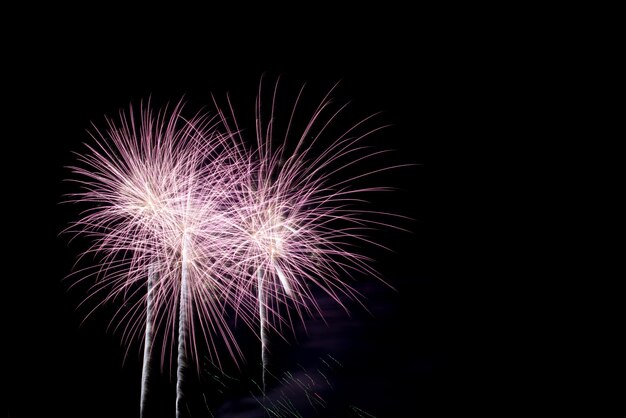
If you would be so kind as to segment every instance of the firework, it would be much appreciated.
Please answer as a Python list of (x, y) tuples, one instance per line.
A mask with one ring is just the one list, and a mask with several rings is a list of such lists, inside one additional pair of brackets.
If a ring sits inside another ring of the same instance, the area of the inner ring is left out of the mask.
[[(353, 272), (358, 271), (380, 279), (367, 258), (355, 250), (360, 243), (375, 244), (366, 237), (367, 230), (385, 224), (377, 220), (377, 213), (358, 208), (367, 193), (388, 190), (382, 187), (354, 187), (359, 180), (391, 167), (342, 176), (349, 167), (379, 157), (384, 151), (368, 151), (362, 144), (365, 137), (385, 127), (365, 128), (371, 118), (367, 118), (343, 131), (320, 151), (316, 148), (346, 107), (333, 105), (330, 96), (332, 89), (323, 99), (303, 128), (297, 132), (293, 126), (303, 89), (299, 93), (291, 110), (284, 115), (276, 113), (278, 83), (275, 84), (268, 115), (264, 107), (260, 87), (256, 105), (256, 146), (246, 157), (247, 175), (231, 197), (229, 215), (235, 235), (227, 242), (233, 245), (229, 256), (235, 260), (236, 270), (230, 283), (238, 289), (228, 293), (236, 298), (232, 303), (238, 312), (248, 312), (244, 319), (253, 327), (258, 327), (261, 341), (262, 388), (265, 392), (265, 375), (267, 367), (268, 330), (282, 335), (283, 328), (293, 328), (289, 306), (293, 306), (297, 316), (303, 319), (305, 314), (322, 314), (312, 290), (316, 286), (345, 308), (343, 300), (357, 298), (357, 291), (347, 283)], [(229, 102), (229, 112), (218, 110), (226, 137), (237, 139), (243, 146), (246, 142)]]
[(200, 114), (189, 120), (182, 118), (180, 104), (170, 112), (165, 110), (155, 115), (148, 106), (140, 110), (140, 117), (136, 118), (132, 108), (128, 114), (121, 113), (119, 123), (109, 119), (105, 133), (95, 128), (93, 133), (94, 145), (87, 145), (88, 153), (77, 156), (81, 165), (71, 168), (83, 190), (70, 196), (71, 201), (92, 203), (70, 230), (93, 239), (93, 245), (83, 254), (97, 253), (100, 263), (79, 272), (84, 278), (97, 277), (90, 296), (99, 298), (98, 306), (119, 298), (123, 305), (114, 315), (128, 343), (143, 331), (144, 349), (140, 410), (142, 415), (145, 407), (153, 334), (160, 330), (164, 337), (161, 365), (165, 362), (165, 345), (174, 345), (175, 328), (178, 323), (177, 362), (177, 415), (181, 408), (183, 374), (188, 351), (197, 359), (196, 340), (202, 336), (218, 360), (216, 345), (210, 335), (217, 332), (224, 339), (231, 355), (236, 360), (240, 353), (223, 315), (224, 292), (232, 290), (232, 286), (226, 287), (219, 256), (224, 250), (224, 237), (229, 223), (225, 223), (224, 200), (230, 194), (225, 188), (234, 182), (237, 168), (229, 154), (234, 150), (228, 140), (214, 133), (212, 120)]
[(305, 315), (323, 315), (313, 290), (319, 288), (345, 309), (345, 299), (358, 299), (358, 292), (347, 282), (356, 271), (380, 279), (368, 257), (357, 252), (360, 244), (377, 245), (367, 237), (368, 229), (393, 226), (380, 220), (384, 214), (362, 208), (367, 194), (388, 189), (359, 183), (392, 166), (357, 172), (364, 161), (376, 161), (386, 151), (372, 151), (363, 145), (364, 139), (385, 126), (371, 127), (373, 116), (335, 133), (346, 105), (335, 105), (330, 98), (332, 88), (299, 130), (296, 121), (304, 87), (300, 90), (292, 108), (284, 116), (276, 110), (278, 86), (276, 82), (267, 113), (260, 88), (256, 104), (255, 146), (249, 147), (229, 102), (228, 113), (217, 107), (216, 119), (200, 113), (189, 119), (182, 117), (182, 104), (155, 114), (148, 107), (141, 107), (138, 119), (133, 111), (121, 114), (118, 122), (109, 119), (106, 131), (93, 130), (94, 142), (72, 170), (83, 190), (71, 196), (71, 200), (92, 205), (70, 229), (93, 240), (93, 245), (83, 254), (97, 254), (98, 264), (76, 273), (95, 280), (89, 299), (96, 298), (98, 306), (113, 301), (122, 302), (113, 319), (122, 330), (126, 343), (142, 336), (144, 347), (140, 412), (145, 410), (150, 361), (157, 335), (162, 335), (161, 366), (165, 364), (167, 347), (176, 352), (176, 409), (178, 417), (183, 407), (183, 384), (188, 355), (199, 361), (198, 344), (203, 340), (219, 365), (219, 349), (213, 335), (219, 335), (234, 361), (243, 356), (226, 321), (227, 308), (258, 333), (261, 343), (262, 374), (261, 385), (265, 394), (270, 332), (283, 336), (286, 329), (293, 329), (295, 318), (304, 321)]

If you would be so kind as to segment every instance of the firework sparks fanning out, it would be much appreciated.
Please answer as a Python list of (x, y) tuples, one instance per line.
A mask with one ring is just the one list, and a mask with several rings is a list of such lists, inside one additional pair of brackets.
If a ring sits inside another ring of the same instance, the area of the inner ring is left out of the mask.
[[(124, 303), (115, 315), (127, 341), (139, 335), (144, 328), (144, 364), (141, 403), (144, 410), (152, 337), (158, 328), (165, 337), (163, 347), (174, 345), (175, 329), (178, 328), (178, 371), (177, 392), (180, 400), (182, 371), (185, 366), (187, 352), (197, 350), (196, 339), (203, 338), (211, 346), (215, 359), (218, 355), (210, 332), (220, 333), (234, 359), (240, 354), (223, 314), (223, 293), (232, 288), (225, 285), (225, 277), (220, 271), (219, 255), (224, 252), (220, 235), (224, 235), (228, 224), (224, 222), (223, 202), (228, 193), (225, 185), (233, 183), (237, 168), (228, 158), (233, 149), (225, 139), (210, 129), (212, 121), (201, 115), (187, 121), (180, 116), (181, 107), (177, 105), (169, 115), (166, 111), (154, 116), (149, 109), (142, 109), (140, 121), (135, 120), (132, 109), (128, 116), (121, 113), (119, 126), (110, 119), (106, 133), (96, 131), (96, 145), (88, 147), (90, 153), (79, 158), (86, 168), (74, 167), (73, 172), (81, 177), (83, 191), (72, 196), (72, 200), (95, 203), (71, 229), (94, 238), (94, 243), (87, 253), (94, 252), (102, 256), (101, 263), (85, 273), (86, 277), (95, 275), (98, 279), (92, 290), (92, 297), (104, 293), (101, 304), (120, 297)], [(165, 361), (163, 348), (160, 362)]]
[[(379, 156), (380, 152), (365, 152), (355, 159), (354, 154), (365, 149), (361, 144), (364, 138), (380, 128), (369, 130), (364, 128), (366, 119), (344, 132), (321, 153), (314, 152), (316, 144), (345, 107), (332, 108), (331, 100), (326, 96), (302, 131), (296, 132), (292, 125), (302, 91), (298, 96), (291, 113), (283, 122), (285, 126), (283, 133), (278, 135), (279, 118), (274, 114), (278, 84), (272, 97), (269, 118), (264, 117), (260, 91), (257, 99), (256, 112), (256, 148), (249, 154), (248, 175), (232, 197), (230, 214), (236, 234), (229, 242), (236, 245), (229, 252), (238, 269), (231, 284), (238, 290), (228, 293), (237, 297), (233, 304), (240, 311), (254, 312), (252, 317), (258, 317), (257, 327), (260, 331), (263, 373), (267, 370), (268, 329), (282, 334), (283, 326), (294, 327), (288, 306), (293, 306), (300, 319), (306, 314), (317, 313), (323, 315), (317, 303), (312, 289), (317, 286), (343, 307), (342, 298), (356, 298), (357, 293), (345, 280), (355, 270), (377, 277), (376, 272), (370, 267), (368, 258), (351, 250), (356, 242), (370, 242), (363, 233), (377, 223), (369, 220), (371, 213), (353, 208), (363, 193), (386, 190), (382, 187), (351, 188), (349, 184), (374, 172), (364, 173), (339, 180), (333, 180), (346, 168), (358, 162)], [(245, 141), (233, 114), (231, 118), (218, 109), (227, 136), (239, 139), (243, 146)], [(295, 136), (295, 148), (288, 152), (287, 145)], [(273, 148), (277, 136), (281, 145)], [(256, 310), (251, 306), (256, 297)], [(264, 376), (261, 382), (265, 391)], [(254, 320), (247, 324), (254, 327)]]
[(226, 321), (226, 308), (230, 309), (252, 329), (259, 331), (263, 368), (262, 389), (265, 393), (269, 332), (284, 335), (285, 329), (293, 329), (293, 319), (322, 313), (312, 290), (319, 288), (340, 304), (359, 295), (346, 281), (355, 270), (378, 278), (367, 257), (353, 250), (361, 243), (374, 244), (366, 238), (366, 230), (385, 224), (374, 220), (379, 213), (357, 209), (365, 193), (386, 190), (380, 187), (354, 187), (363, 178), (389, 168), (348, 175), (356, 164), (379, 157), (382, 152), (367, 151), (362, 139), (383, 127), (367, 129), (370, 117), (341, 132), (334, 141), (318, 146), (346, 106), (333, 106), (328, 92), (301, 131), (294, 124), (303, 89), (299, 93), (291, 110), (285, 117), (276, 115), (277, 83), (267, 115), (260, 90), (256, 106), (256, 146), (250, 150), (229, 103), (229, 113), (216, 106), (217, 117), (212, 119), (200, 114), (188, 120), (181, 116), (182, 105), (155, 114), (142, 107), (138, 121), (132, 110), (117, 123), (109, 119), (106, 132), (96, 130), (87, 154), (79, 156), (80, 166), (71, 168), (83, 190), (70, 199), (93, 204), (69, 230), (93, 238), (93, 244), (85, 254), (95, 253), (101, 257), (98, 265), (76, 273), (97, 278), (90, 297), (97, 297), (100, 305), (113, 300), (124, 301), (114, 317), (128, 342), (139, 336), (144, 342), (141, 407), (144, 411), (150, 357), (154, 349), (155, 335), (162, 335), (161, 366), (165, 363), (167, 348), (177, 346), (177, 416), (182, 407), (182, 382), (188, 354), (200, 359), (197, 342), (204, 340), (211, 351), (211, 358), (220, 361), (214, 335), (219, 335), (235, 362), (242, 354)]

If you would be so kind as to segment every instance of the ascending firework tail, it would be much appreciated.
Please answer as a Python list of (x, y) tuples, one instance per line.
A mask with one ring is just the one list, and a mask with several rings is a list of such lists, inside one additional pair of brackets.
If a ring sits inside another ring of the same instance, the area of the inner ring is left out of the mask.
[(146, 310), (146, 323), (144, 343), (144, 348), (142, 374), (140, 406), (140, 417), (144, 418), (147, 395), (147, 387), (150, 371), (150, 361), (152, 348), (153, 328), (153, 294), (156, 271), (152, 265), (149, 271), (147, 283)]
[(262, 380), (261, 385), (263, 393), (265, 397), (266, 384), (265, 383), (265, 378), (267, 366), (267, 348), (266, 325), (266, 309), (263, 288), (263, 273), (260, 268), (257, 272), (257, 285), (258, 299), (260, 323), (261, 354), (262, 360)]
[(178, 353), (177, 362), (176, 402), (176, 418), (180, 418), (182, 412), (183, 402), (182, 384), (183, 378), (183, 372), (186, 365), (185, 342), (187, 335), (187, 323), (188, 287), (188, 280), (187, 253), (187, 237), (183, 236), (181, 267), (181, 289), (180, 294), (179, 317)]

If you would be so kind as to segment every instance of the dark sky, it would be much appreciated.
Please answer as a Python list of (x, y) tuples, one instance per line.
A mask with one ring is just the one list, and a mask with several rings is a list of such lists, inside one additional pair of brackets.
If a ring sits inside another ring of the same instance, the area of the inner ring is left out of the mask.
[[(229, 91), (240, 106), (252, 106), (260, 77), (282, 77), (294, 86), (307, 81), (315, 94), (341, 81), (337, 96), (353, 101), (349, 109), (359, 117), (382, 111), (381, 121), (394, 125), (377, 139), (386, 148), (395, 149), (394, 160), (417, 165), (381, 177), (389, 185), (399, 189), (379, 203), (415, 220), (401, 223), (410, 233), (387, 231), (377, 237), (395, 252), (373, 252), (379, 270), (397, 291), (363, 277), (358, 285), (372, 314), (355, 304), (350, 317), (322, 299), (330, 320), (328, 326), (313, 318), (308, 325), (308, 336), (297, 330), (298, 340), (278, 347), (274, 373), (316, 374), (316, 386), (327, 405), (312, 412), (304, 392), (284, 382), (275, 384), (270, 392), (277, 400), (286, 395), (305, 416), (336, 417), (358, 416), (360, 409), (376, 417), (431, 416), (450, 410), (463, 410), (467, 389), (465, 339), (459, 285), (462, 268), (456, 226), (466, 221), (471, 209), (460, 207), (453, 165), (465, 145), (462, 132), (469, 116), (461, 110), (469, 102), (463, 93), (470, 63), (460, 55), (455, 38), (425, 16), (404, 16), (407, 11), (372, 13), (365, 19), (321, 21), (302, 27), (296, 20), (288, 24), (258, 24), (243, 37), (240, 32), (243, 23), (233, 19), (232, 25), (193, 24), (193, 32), (166, 29), (163, 22), (153, 22), (128, 30), (129, 24), (93, 25), (90, 19), (26, 26), (39, 29), (33, 41), (10, 45), (5, 102), (11, 107), (3, 134), (4, 205), (8, 243), (3, 284), (5, 303), (4, 346), (8, 348), (2, 377), (10, 417), (138, 417), (140, 358), (138, 347), (133, 347), (125, 362), (119, 335), (107, 330), (105, 314), (80, 324), (85, 312), (75, 308), (84, 295), (61, 280), (70, 272), (79, 248), (58, 234), (77, 213), (70, 207), (58, 204), (71, 187), (62, 182), (70, 173), (63, 167), (74, 162), (71, 152), (79, 149), (91, 121), (101, 123), (103, 117), (151, 95), (158, 104), (185, 96), (194, 110), (209, 102), (212, 93), (221, 98)], [(209, 416), (203, 405), (203, 389), (214, 416), (262, 416), (250, 394), (249, 378), (255, 378), (254, 359), (249, 366), (217, 396), (215, 385), (189, 380), (192, 416)], [(155, 373), (152, 409), (155, 417), (174, 416), (174, 383), (168, 374)], [(341, 363), (328, 367), (329, 355)], [(245, 352), (256, 353), (253, 339)]]

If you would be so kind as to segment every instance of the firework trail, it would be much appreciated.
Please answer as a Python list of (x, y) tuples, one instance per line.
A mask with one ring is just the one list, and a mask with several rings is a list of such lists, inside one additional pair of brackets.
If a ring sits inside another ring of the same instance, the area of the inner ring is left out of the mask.
[(178, 355), (177, 363), (176, 404), (176, 415), (178, 418), (183, 406), (182, 402), (183, 390), (182, 392), (183, 372), (186, 365), (185, 344), (187, 336), (187, 327), (188, 293), (188, 281), (187, 277), (188, 273), (187, 268), (188, 259), (187, 252), (187, 237), (185, 234), (182, 239), (181, 274), (181, 285), (179, 311)]
[(265, 393), (266, 388), (265, 375), (267, 368), (267, 350), (266, 321), (266, 304), (265, 295), (263, 289), (264, 286), (263, 281), (263, 272), (259, 269), (257, 272), (258, 281), (257, 283), (259, 315), (260, 331), (262, 366), (262, 392)]
[[(357, 187), (353, 185), (376, 173), (398, 167), (386, 167), (353, 175), (341, 175), (357, 164), (380, 157), (385, 151), (369, 151), (362, 143), (364, 138), (385, 127), (366, 128), (372, 116), (345, 130), (334, 140), (321, 146), (324, 137), (346, 106), (332, 106), (331, 89), (314, 111), (302, 130), (298, 132), (293, 128), (304, 87), (299, 92), (292, 108), (281, 120), (285, 127), (279, 132), (281, 119), (276, 113), (278, 81), (271, 96), (269, 116), (265, 114), (261, 82), (255, 108), (256, 118), (256, 148), (244, 155), (247, 175), (229, 203), (233, 235), (228, 243), (235, 246), (230, 251), (236, 269), (231, 282), (238, 290), (228, 293), (236, 298), (231, 303), (251, 327), (260, 330), (262, 366), (262, 390), (265, 391), (265, 375), (267, 371), (268, 331), (283, 335), (283, 328), (294, 329), (290, 305), (303, 321), (305, 314), (322, 314), (311, 289), (320, 288), (345, 309), (342, 298), (357, 299), (358, 293), (343, 279), (356, 270), (381, 279), (370, 265), (371, 260), (355, 251), (359, 243), (378, 245), (367, 238), (366, 231), (379, 226), (393, 226), (375, 219), (388, 214), (359, 209), (367, 193), (389, 190), (383, 187)], [(246, 143), (229, 99), (227, 113), (216, 104), (226, 136), (238, 140), (243, 148)], [(289, 143), (295, 138), (295, 146)]]
[(147, 390), (150, 372), (150, 364), (153, 335), (153, 290), (155, 281), (155, 270), (153, 266), (150, 266), (147, 279), (146, 310), (146, 321), (142, 370), (141, 390), (140, 399), (140, 417), (143, 418), (147, 403)]
[(211, 356), (219, 362), (216, 345), (211, 336), (214, 332), (222, 337), (231, 356), (236, 360), (241, 354), (224, 317), (224, 293), (233, 290), (232, 285), (226, 286), (219, 255), (223, 253), (227, 227), (223, 202), (230, 192), (226, 190), (229, 184), (236, 184), (237, 167), (231, 142), (215, 133), (212, 120), (200, 114), (189, 120), (181, 116), (182, 105), (178, 104), (170, 113), (166, 109), (155, 116), (149, 107), (141, 108), (139, 121), (131, 109), (128, 115), (121, 113), (119, 124), (109, 119), (106, 133), (95, 128), (95, 145), (87, 145), (88, 153), (77, 156), (81, 166), (71, 167), (72, 173), (80, 177), (81, 192), (70, 195), (70, 201), (91, 203), (93, 207), (84, 211), (80, 219), (68, 229), (76, 234), (90, 237), (94, 242), (81, 258), (93, 253), (100, 257), (97, 265), (72, 273), (84, 276), (78, 282), (94, 276), (96, 280), (87, 299), (100, 298), (97, 307), (120, 298), (123, 304), (116, 312), (112, 321), (122, 328), (124, 340), (128, 342), (141, 335), (142, 323), (144, 331), (144, 348), (140, 410), (142, 416), (145, 410), (150, 358), (153, 350), (153, 337), (159, 330), (164, 336), (161, 363), (163, 368), (167, 344), (174, 345), (175, 326), (178, 322), (177, 389), (177, 417), (181, 409), (183, 371), (190, 353), (198, 360), (196, 340), (202, 337), (211, 350)]

